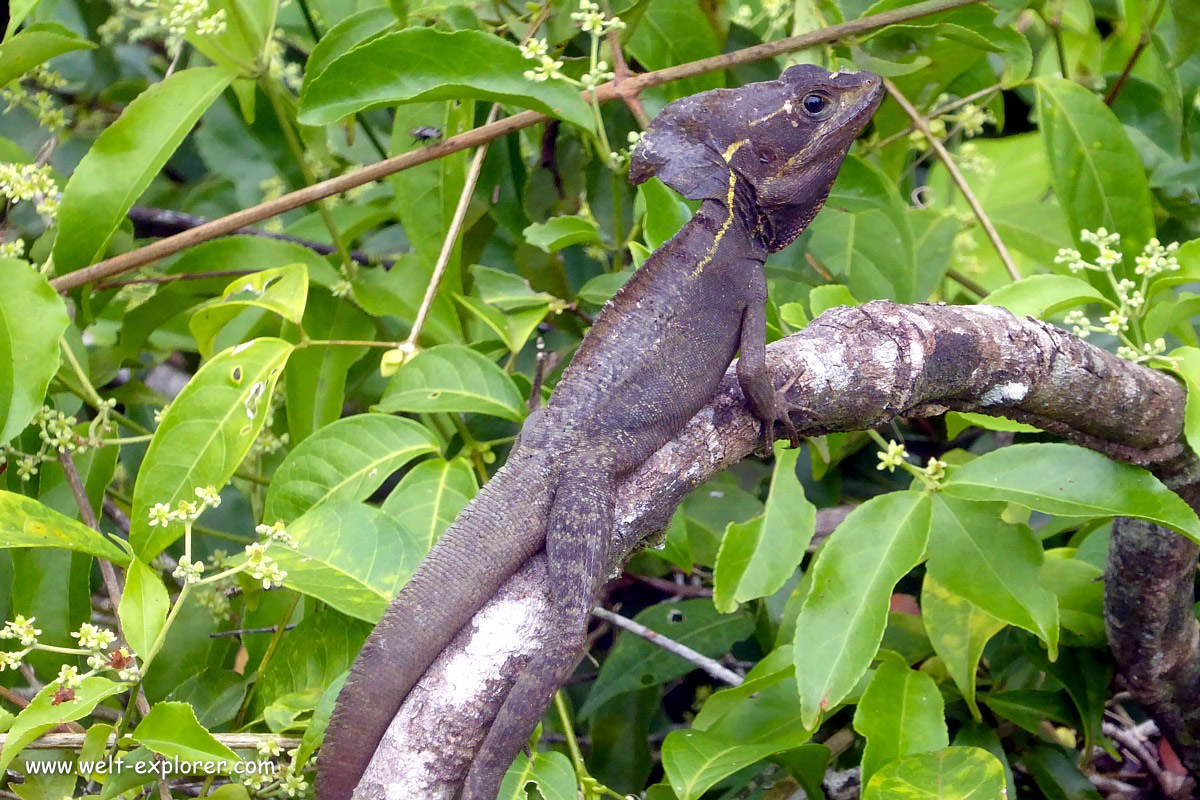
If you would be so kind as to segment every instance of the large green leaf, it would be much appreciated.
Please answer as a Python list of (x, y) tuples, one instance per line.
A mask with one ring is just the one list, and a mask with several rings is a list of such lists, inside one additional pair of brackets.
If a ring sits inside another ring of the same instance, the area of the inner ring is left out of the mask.
[(127, 568), (125, 585), (118, 609), (118, 615), (122, 625), (122, 632), (130, 647), (144, 660), (152, 655), (152, 649), (165, 623), (170, 604), (168, 593), (158, 573), (139, 559), (132, 559)]
[(212, 355), (213, 341), (222, 328), (247, 309), (256, 308), (275, 314), (297, 325), (301, 320), (308, 294), (308, 274), (303, 262), (281, 267), (261, 270), (235, 279), (227, 285), (220, 296), (201, 306), (190, 319), (189, 328), (195, 338), (201, 355), (207, 358)]
[(250, 449), (267, 419), (276, 382), (294, 346), (276, 338), (263, 338), (223, 351), (198, 370), (167, 410), (149, 446), (135, 484), (131, 520), (130, 541), (139, 557), (148, 561), (182, 535), (182, 523), (174, 522), (162, 527), (150, 526), (149, 510), (160, 502), (174, 507), (179, 500), (195, 501), (195, 489), (211, 486), (220, 489), (228, 482)]
[(1134, 258), (1155, 233), (1154, 207), (1142, 163), (1120, 121), (1098, 96), (1076, 83), (1057, 77), (1045, 76), (1037, 80), (1039, 125), (1049, 162), (1056, 196), (1066, 213), (1072, 234), (1078, 241), (1081, 229), (1095, 230), (1101, 227), (1120, 233), (1127, 266), (1132, 266)]
[(548, 253), (552, 253), (574, 244), (594, 243), (599, 241), (599, 232), (593, 219), (579, 215), (566, 215), (552, 218), (543, 223), (534, 223), (525, 228), (523, 235), (528, 243)]
[(251, 707), (257, 714), (280, 698), (308, 690), (323, 691), (349, 668), (371, 628), (370, 624), (349, 618), (333, 609), (326, 608), (313, 615), (307, 616), (281, 642), (275, 655), (263, 670)]
[[(733, 614), (719, 614), (708, 599), (697, 598), (676, 603), (662, 603), (644, 610), (635, 617), (635, 621), (704, 655), (715, 658), (727, 653), (733, 644), (747, 637), (753, 631), (753, 619), (746, 611)], [(648, 686), (657, 685), (689, 673), (696, 668), (692, 663), (632, 634), (622, 634), (605, 661), (580, 712), (580, 716), (587, 716), (616, 695)]]
[(20, 751), (35, 739), (63, 722), (75, 720), (90, 714), (98, 703), (127, 689), (127, 685), (115, 682), (99, 676), (85, 678), (80, 687), (74, 690), (74, 698), (55, 704), (54, 696), (59, 688), (58, 684), (50, 684), (42, 688), (29, 704), (17, 716), (7, 734), (0, 756), (0, 774), (4, 771)]
[(511, 378), (485, 356), (467, 347), (458, 345), (440, 345), (421, 352), (401, 367), (391, 379), (380, 401), (372, 410), (382, 412), (472, 412), (496, 416), (516, 422), (524, 417), (522, 398)]
[(1043, 319), (1057, 311), (1093, 303), (1111, 306), (1111, 302), (1102, 293), (1081, 279), (1060, 275), (1034, 275), (1005, 286), (989, 294), (982, 302), (989, 305), (1001, 306), (1019, 316), (1027, 315)]
[(59, 232), (54, 242), (53, 257), (58, 274), (64, 274), (85, 267), (102, 256), (109, 239), (129, 210), (210, 105), (231, 82), (233, 75), (217, 66), (182, 70), (150, 87), (129, 104), (117, 120), (104, 130), (76, 168), (64, 190), (58, 217)]
[(1003, 766), (997, 758), (985, 750), (973, 747), (950, 747), (936, 752), (911, 755), (887, 765), (872, 777), (863, 794), (863, 800), (997, 800), (1005, 796), (1005, 778)]
[(449, 461), (439, 458), (428, 459), (416, 465), (407, 472), (383, 503), (382, 510), (400, 522), (406, 530), (415, 535), (421, 552), (427, 552), (478, 491), (478, 482), (474, 471), (465, 457), (458, 457)]
[(75, 50), (94, 48), (96, 45), (79, 36), (58, 23), (46, 22), (31, 25), (0, 45), (0, 86), (4, 86), (23, 75), (34, 67), (58, 55)]
[(129, 558), (126, 553), (106, 539), (102, 534), (54, 510), (32, 498), (6, 491), (0, 491), (0, 549), (20, 547), (46, 547), (63, 548), (93, 555), (123, 566), (128, 562)]
[(380, 414), (361, 414), (338, 420), (316, 432), (290, 452), (275, 473), (266, 498), (264, 518), (270, 522), (278, 520), (290, 522), (312, 508), (334, 500), (364, 500), (395, 471), (419, 456), (438, 452), (438, 442), (428, 430), (412, 420)]
[(355, 47), (375, 38), (398, 24), (397, 16), (386, 5), (361, 10), (342, 19), (326, 31), (312, 50), (305, 66), (305, 84), (309, 83), (320, 74), (336, 59)]
[(911, 754), (947, 748), (949, 741), (942, 697), (934, 680), (923, 672), (912, 670), (896, 655), (883, 660), (867, 687), (855, 711), (853, 721), (854, 729), (867, 739), (862, 758), (862, 781), (867, 782), (883, 766), (894, 760)]
[(69, 323), (66, 307), (61, 299), (44, 278), (27, 263), (17, 259), (0, 259), (0, 280), (5, 288), (0, 294), (0, 444), (6, 443), (28, 425), (42, 404), (47, 388), (59, 365), (59, 340)]
[(977, 501), (995, 500), (1009, 502), (1052, 515), (1081, 517), (1125, 516), (1143, 519), (1171, 528), (1196, 541), (1200, 541), (1200, 521), (1188, 505), (1150, 473), (1140, 468), (1110, 460), (1098, 453), (1068, 444), (1041, 443), (1010, 446), (984, 455), (953, 471), (943, 486), (946, 495)]
[(922, 620), (931, 643), (963, 697), (976, 720), (982, 719), (975, 696), (977, 669), (987, 642), (1005, 627), (1004, 623), (938, 583), (928, 572), (923, 583), (921, 602)]
[[(648, 70), (657, 70), (717, 55), (722, 51), (711, 23), (702, 6), (690, 0), (657, 0), (645, 4), (627, 40), (627, 50)], [(686, 96), (722, 85), (722, 73), (713, 71), (673, 82), (665, 90), (668, 100)]]
[(776, 746), (772, 744), (749, 744), (705, 731), (693, 730), (677, 730), (668, 734), (662, 745), (663, 768), (675, 794), (681, 800), (696, 800), (721, 779), (771, 754)]
[(212, 772), (226, 773), (231, 769), (232, 764), (241, 760), (235, 752), (219, 742), (200, 724), (191, 706), (182, 702), (161, 702), (154, 705), (146, 716), (130, 734), (131, 738), (152, 751), (168, 758), (177, 758), (183, 761), (213, 761), (217, 766)]
[(940, 495), (934, 498), (928, 573), (941, 585), (996, 618), (1030, 631), (1046, 642), (1052, 658), (1056, 656), (1059, 636), (1057, 605), (1054, 595), (1041, 585), (1039, 575), (1043, 561), (1043, 548), (1028, 526), (1007, 525), (1000, 517), (1005, 507), (1003, 503), (978, 503)]
[(523, 57), (516, 45), (491, 34), (470, 30), (444, 32), (429, 28), (411, 28), (378, 37), (339, 56), (305, 86), (301, 96), (299, 118), (304, 125), (320, 125), (334, 122), (360, 111), (384, 105), (430, 100), (480, 99), (513, 104), (555, 116), (586, 128), (591, 128), (591, 116), (579, 92), (564, 81), (555, 79), (535, 83), (523, 75), (533, 64)]
[(928, 496), (913, 492), (894, 492), (873, 498), (855, 509), (831, 535), (812, 569), (812, 583), (796, 624), (794, 658), (805, 727), (813, 727), (823, 712), (842, 701), (867, 670), (883, 637), (891, 595), (896, 583), (922, 559), (929, 535), (931, 504)]
[(798, 566), (814, 533), (816, 509), (805, 497), (804, 489), (796, 476), (796, 466), (800, 451), (777, 444), (775, 450), (776, 461), (774, 475), (763, 515), (744, 523), (730, 523), (722, 540), (714, 569), (714, 603), (721, 612), (733, 611), (737, 604), (772, 594), (781, 588)]
[(296, 543), (292, 548), (273, 547), (270, 554), (287, 573), (286, 586), (323, 601), (347, 615), (373, 623), (378, 621), (395, 593), (412, 575), (425, 553), (416, 537), (394, 518), (379, 509), (348, 499), (338, 499), (313, 508), (286, 528)]

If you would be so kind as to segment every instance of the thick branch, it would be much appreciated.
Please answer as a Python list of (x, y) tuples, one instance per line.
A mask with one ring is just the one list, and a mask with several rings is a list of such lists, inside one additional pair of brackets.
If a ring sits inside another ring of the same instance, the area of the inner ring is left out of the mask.
[[(226, 235), (274, 216), (438, 158), (486, 143), (551, 118), (539, 113), (525, 111), (431, 145), (389, 158), (268, 201), (54, 279), (51, 284), (59, 293), (131, 270), (211, 239)], [(624, 79), (619, 87), (611, 82), (597, 88), (594, 93), (598, 103), (633, 95), (647, 88), (835, 41), (894, 24), (975, 3), (980, 0), (927, 0), (919, 3), (804, 34)]]
[[(901, 416), (929, 416), (953, 408), (1026, 419), (1080, 443), (1145, 466), (1184, 489), (1198, 463), (1180, 441), (1185, 396), (1181, 387), (1168, 376), (1129, 363), (1042, 322), (1018, 318), (997, 307), (903, 306), (880, 302), (828, 311), (802, 332), (770, 345), (766, 362), (777, 386), (794, 380), (789, 397), (812, 411), (797, 423), (807, 434), (872, 429)], [(548, 604), (544, 561), (538, 556), (513, 578), (458, 636), (424, 676), (382, 742), (358, 792), (360, 798), (451, 798), (512, 679), (530, 657), (556, 634), (546, 626)], [(620, 490), (614, 536), (615, 567), (665, 527), (682, 497), (709, 478), (754, 451), (759, 439), (759, 424), (746, 408), (732, 368), (711, 403), (693, 418), (685, 430), (625, 481)]]

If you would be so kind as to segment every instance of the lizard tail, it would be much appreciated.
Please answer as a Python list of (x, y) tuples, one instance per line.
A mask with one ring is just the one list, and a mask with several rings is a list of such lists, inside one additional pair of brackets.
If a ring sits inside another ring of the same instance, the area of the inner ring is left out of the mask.
[(546, 549), (552, 601), (553, 629), (561, 632), (558, 639), (535, 657), (519, 675), (473, 761), (462, 790), (461, 800), (495, 800), (508, 768), (548, 708), (555, 692), (575, 668), (586, 640), (587, 625), (599, 586), (604, 582), (608, 570), (607, 551), (612, 532), (616, 496), (615, 479), (600, 464), (565, 472), (560, 478), (546, 527)]
[(316, 791), (319, 800), (349, 800), (404, 699), (420, 677), (459, 630), (512, 574), (542, 546), (548, 502), (545, 490), (524, 464), (511, 464), (497, 473), (440, 539), (409, 582), (405, 584), (363, 646), (338, 697), (319, 758)]

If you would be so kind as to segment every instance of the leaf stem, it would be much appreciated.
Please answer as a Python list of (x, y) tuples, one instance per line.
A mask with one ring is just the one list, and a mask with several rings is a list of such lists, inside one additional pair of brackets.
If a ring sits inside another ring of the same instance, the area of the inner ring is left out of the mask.
[(997, 253), (1006, 270), (1013, 281), (1020, 280), (1021, 276), (997, 231), (951, 155), (930, 128), (927, 122), (890, 79), (884, 78), (884, 83), (890, 95), (910, 118), (917, 129), (921, 131), (946, 168), (952, 179), (964, 196)]

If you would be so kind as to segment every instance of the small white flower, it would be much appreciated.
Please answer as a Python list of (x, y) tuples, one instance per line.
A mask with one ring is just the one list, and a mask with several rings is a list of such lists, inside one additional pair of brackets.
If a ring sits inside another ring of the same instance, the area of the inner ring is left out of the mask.
[(69, 665), (63, 665), (60, 670), (55, 680), (59, 684), (64, 686), (69, 689), (76, 689), (81, 687), (83, 678), (79, 675), (77, 667)]
[(888, 448), (886, 452), (878, 452), (877, 456), (881, 462), (876, 466), (878, 470), (886, 470), (890, 472), (894, 471), (896, 467), (904, 463), (907, 452), (904, 445), (893, 440), (888, 442)]

